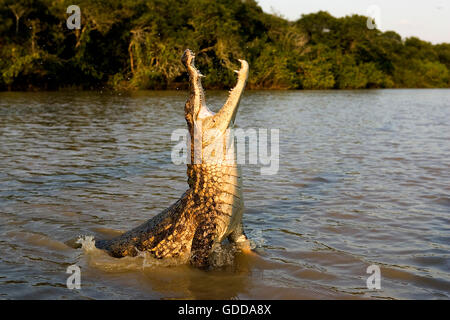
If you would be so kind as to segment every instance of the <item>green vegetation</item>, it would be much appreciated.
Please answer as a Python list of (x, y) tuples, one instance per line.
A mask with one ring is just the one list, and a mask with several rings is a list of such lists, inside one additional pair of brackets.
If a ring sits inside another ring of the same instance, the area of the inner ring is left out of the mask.
[(423, 87), (450, 87), (450, 44), (433, 45), (413, 37), (404, 40), (396, 33), (367, 29), (367, 17), (355, 15), (337, 19), (326, 12), (305, 15), (294, 23), (277, 16), (264, 13), (254, 0), (90, 0), (80, 0), (75, 3), (81, 8), (81, 30), (69, 30), (66, 26), (66, 8), (74, 1), (58, 0), (0, 0), (0, 90), (23, 90), (68, 88), (158, 89), (186, 87), (186, 75), (179, 59), (186, 47), (197, 52), (197, 64), (205, 75), (204, 84), (206, 88), (230, 88), (236, 80), (232, 70), (238, 68), (237, 58), (245, 58), (252, 67), (248, 87), (256, 89), (326, 89)]

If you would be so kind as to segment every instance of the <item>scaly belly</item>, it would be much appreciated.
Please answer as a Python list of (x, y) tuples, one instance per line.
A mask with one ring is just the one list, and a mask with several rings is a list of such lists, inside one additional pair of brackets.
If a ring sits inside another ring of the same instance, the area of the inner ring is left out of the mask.
[(230, 233), (234, 231), (241, 222), (244, 208), (244, 203), (242, 189), (242, 184), (241, 167), (237, 166), (228, 167), (222, 177), (222, 182), (220, 188), (220, 193), (218, 196), (223, 214), (224, 224), (223, 228), (221, 228), (219, 237), (220, 241), (224, 240)]

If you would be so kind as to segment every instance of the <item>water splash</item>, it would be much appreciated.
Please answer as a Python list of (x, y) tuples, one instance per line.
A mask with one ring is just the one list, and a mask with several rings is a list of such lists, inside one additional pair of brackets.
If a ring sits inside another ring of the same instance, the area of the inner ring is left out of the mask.
[[(77, 244), (80, 244), (89, 265), (109, 272), (115, 272), (137, 270), (142, 270), (157, 267), (167, 267), (183, 265), (188, 263), (189, 259), (189, 254), (179, 257), (160, 259), (156, 259), (148, 252), (137, 250), (138, 254), (134, 257), (127, 256), (119, 259), (109, 256), (104, 250), (98, 249), (95, 245), (95, 241), (94, 236), (84, 235), (79, 237), (76, 241)], [(235, 245), (227, 243), (218, 245), (214, 249), (210, 257), (210, 263), (212, 268), (218, 268), (231, 265), (234, 263), (236, 253), (240, 250)]]
[(77, 244), (81, 244), (83, 251), (87, 253), (87, 252), (91, 252), (95, 250), (95, 249), (99, 250), (95, 247), (95, 243), (94, 236), (80, 236), (76, 241)]
[(226, 243), (228, 244), (219, 244), (214, 248), (213, 249), (210, 255), (209, 260), (210, 266), (213, 268), (218, 268), (226, 266), (233, 265), (235, 260), (235, 256), (238, 249), (235, 244), (230, 244)]
[(261, 251), (265, 243), (265, 240), (262, 233), (262, 230), (258, 229), (256, 230), (251, 230), (247, 231), (250, 243), (250, 248), (253, 250)]

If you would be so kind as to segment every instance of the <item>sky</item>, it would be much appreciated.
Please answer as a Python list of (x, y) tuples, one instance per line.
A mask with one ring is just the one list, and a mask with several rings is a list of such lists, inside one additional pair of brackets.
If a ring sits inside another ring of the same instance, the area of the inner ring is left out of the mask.
[(415, 36), (423, 40), (431, 42), (435, 44), (445, 42), (450, 43), (450, 0), (341, 0), (256, 0), (265, 12), (278, 14), (290, 20), (297, 20), (303, 14), (313, 13), (321, 10), (326, 11), (336, 17), (342, 17), (347, 15), (356, 14), (375, 17), (375, 21), (379, 21), (379, 28), (383, 31), (391, 30), (397, 32), (403, 37)]

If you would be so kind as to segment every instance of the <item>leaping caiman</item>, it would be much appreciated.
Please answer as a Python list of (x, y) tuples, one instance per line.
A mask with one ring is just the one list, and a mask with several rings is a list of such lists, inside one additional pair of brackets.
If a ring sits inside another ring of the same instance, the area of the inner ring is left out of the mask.
[(241, 64), (236, 85), (230, 92), (227, 101), (217, 113), (213, 113), (206, 105), (205, 96), (201, 81), (201, 74), (194, 65), (195, 54), (188, 48), (181, 57), (189, 75), (190, 89), (190, 96), (185, 105), (185, 117), (190, 135), (190, 160), (187, 165), (187, 172), (189, 189), (171, 206), (141, 225), (111, 240), (101, 240), (96, 242), (96, 247), (105, 250), (114, 257), (135, 256), (141, 251), (146, 251), (157, 259), (184, 257), (191, 264), (197, 267), (209, 267), (213, 250), (223, 241), (227, 239), (243, 251), (250, 252), (249, 241), (244, 233), (242, 221), (243, 210), (242, 179), (241, 170), (236, 160), (236, 152), (234, 138), (230, 137), (229, 129), (233, 128), (240, 100), (246, 84), (249, 70), (248, 63), (244, 60), (239, 60)]

